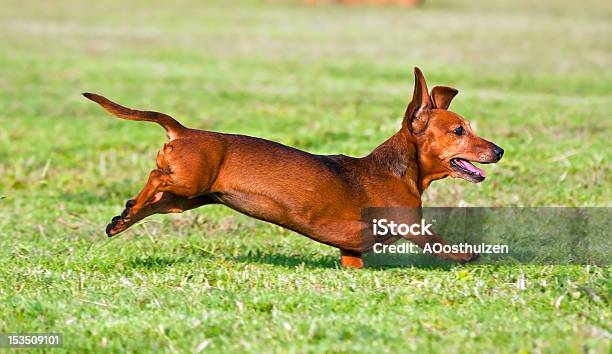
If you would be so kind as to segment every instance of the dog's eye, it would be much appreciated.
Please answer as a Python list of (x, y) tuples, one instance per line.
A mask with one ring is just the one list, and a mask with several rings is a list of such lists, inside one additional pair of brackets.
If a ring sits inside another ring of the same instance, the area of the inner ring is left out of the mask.
[(456, 128), (452, 131), (455, 135), (460, 136), (464, 135), (465, 131), (463, 127), (461, 126), (460, 126)]

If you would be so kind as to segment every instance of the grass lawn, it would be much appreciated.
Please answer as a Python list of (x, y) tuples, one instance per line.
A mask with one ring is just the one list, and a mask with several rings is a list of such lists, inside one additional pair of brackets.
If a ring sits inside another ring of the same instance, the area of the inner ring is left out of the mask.
[(156, 124), (119, 121), (79, 95), (85, 91), (98, 92), (129, 106), (167, 112), (191, 127), (260, 136), (317, 153), (365, 155), (399, 128), (400, 118), (412, 93), (412, 66), (421, 66), (430, 84), (445, 84), (461, 90), (451, 108), (470, 120), (477, 132), (507, 150), (500, 164), (485, 166), (489, 177), (481, 186), (450, 179), (434, 182), (423, 198), (426, 206), (612, 206), (612, 182), (610, 146), (612, 99), (612, 6), (609, 1), (558, 2), (426, 0), (423, 8), (304, 6), (300, 2), (150, 1), (2, 1), (0, 12), (0, 332), (64, 332), (64, 347), (49, 352), (127, 351), (200, 352), (534, 352), (610, 352), (612, 335), (610, 267), (564, 266), (467, 266), (341, 270), (338, 251), (272, 225), (250, 219), (221, 206), (206, 207), (179, 215), (153, 216), (115, 239), (106, 239), (104, 226), (143, 185), (165, 135)]

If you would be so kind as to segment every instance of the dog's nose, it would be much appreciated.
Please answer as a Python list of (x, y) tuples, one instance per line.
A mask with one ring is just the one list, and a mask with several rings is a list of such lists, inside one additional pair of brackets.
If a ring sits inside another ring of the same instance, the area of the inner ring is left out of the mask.
[(504, 150), (500, 147), (496, 145), (494, 145), (493, 151), (496, 157), (497, 161), (499, 161), (502, 157), (504, 153)]

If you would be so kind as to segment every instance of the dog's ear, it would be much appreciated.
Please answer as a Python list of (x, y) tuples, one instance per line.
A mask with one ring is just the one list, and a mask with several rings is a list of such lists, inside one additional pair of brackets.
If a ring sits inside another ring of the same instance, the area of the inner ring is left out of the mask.
[(427, 125), (429, 117), (429, 112), (432, 106), (425, 79), (421, 71), (418, 67), (414, 67), (415, 83), (412, 101), (409, 104), (404, 116), (404, 123), (409, 129), (415, 133), (419, 133), (423, 131)]
[(435, 86), (431, 92), (431, 97), (433, 108), (442, 109), (447, 110), (453, 98), (458, 94), (458, 90), (450, 87), (444, 86)]

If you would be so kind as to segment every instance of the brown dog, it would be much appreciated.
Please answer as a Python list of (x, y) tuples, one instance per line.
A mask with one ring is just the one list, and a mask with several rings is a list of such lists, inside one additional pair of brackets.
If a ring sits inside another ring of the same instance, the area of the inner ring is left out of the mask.
[[(413, 97), (405, 113), (401, 129), (367, 156), (358, 158), (341, 155), (315, 155), (271, 141), (253, 137), (197, 130), (186, 128), (170, 116), (156, 112), (133, 110), (119, 105), (99, 95), (88, 93), (83, 95), (98, 103), (109, 112), (123, 119), (156, 122), (166, 130), (168, 139), (157, 155), (157, 168), (152, 171), (145, 186), (137, 196), (129, 200), (120, 216), (114, 217), (106, 229), (107, 236), (114, 236), (147, 216), (158, 213), (178, 213), (207, 204), (220, 203), (247, 215), (282, 226), (320, 242), (341, 249), (342, 266), (363, 267), (361, 256), (368, 246), (362, 244), (360, 234), (362, 229), (361, 210), (367, 207), (421, 207), (421, 195), (431, 182), (448, 176), (459, 177), (477, 183), (484, 180), (484, 172), (469, 162), (490, 163), (498, 162), (504, 153), (500, 147), (475, 135), (466, 121), (460, 116), (447, 110), (458, 90), (436, 85), (429, 94), (423, 74), (415, 67), (415, 84)], [(473, 259), (474, 254), (438, 254), (442, 258), (463, 262)], [(440, 236), (410, 239), (422, 248), (427, 243), (445, 243)]]

